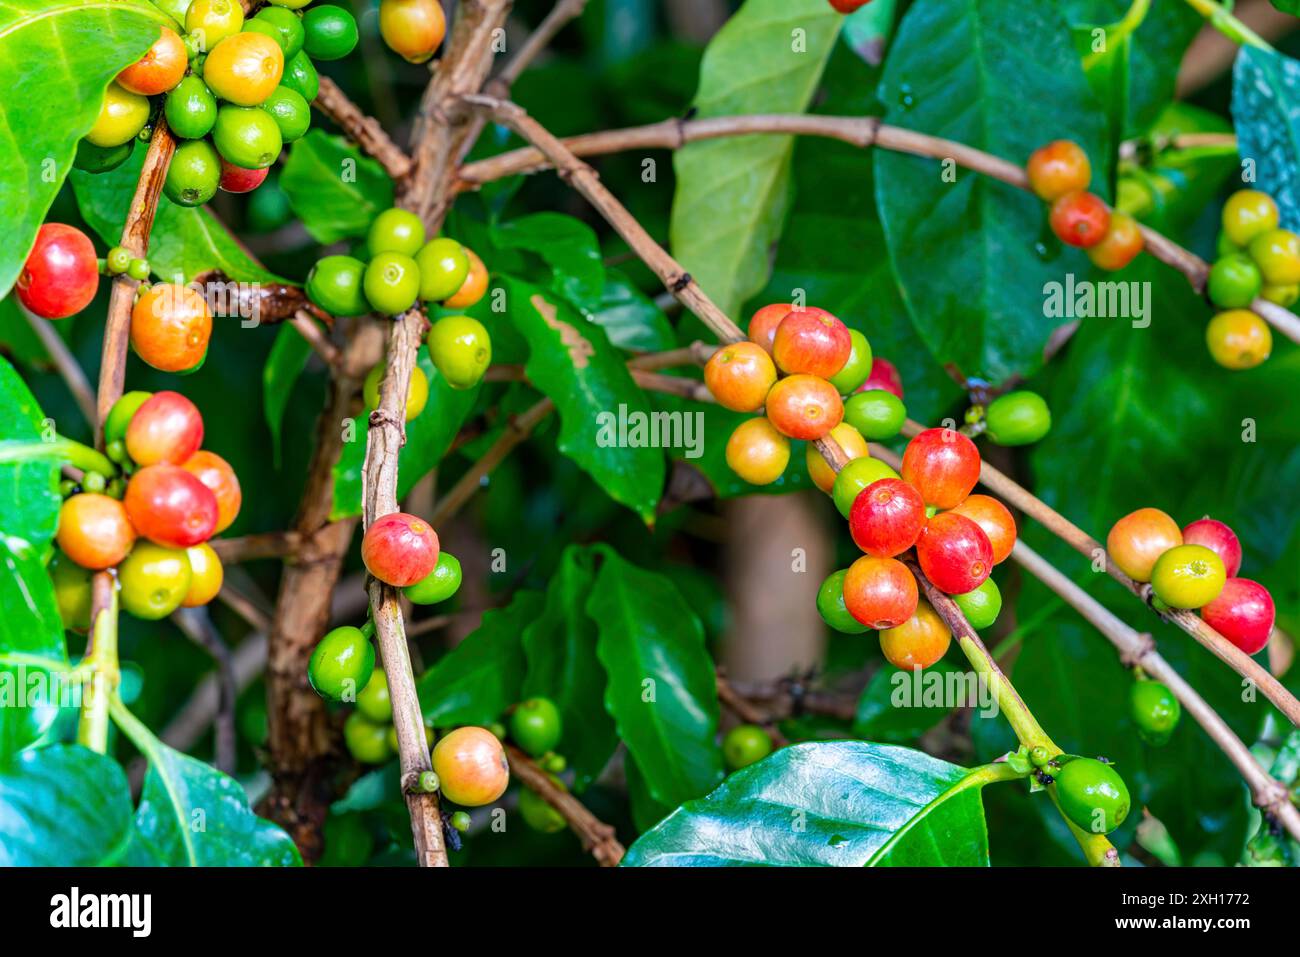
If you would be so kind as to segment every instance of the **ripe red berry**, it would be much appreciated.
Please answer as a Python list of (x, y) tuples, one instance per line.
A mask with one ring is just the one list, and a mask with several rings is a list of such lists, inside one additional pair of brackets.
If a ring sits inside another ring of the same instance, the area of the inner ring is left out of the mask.
[(871, 372), (866, 382), (855, 391), (860, 392), (866, 392), (874, 390), (883, 390), (891, 393), (901, 400), (904, 398), (903, 383), (897, 368), (888, 360), (878, 357), (873, 357)]
[(829, 0), (831, 6), (838, 12), (844, 14), (850, 14), (871, 2), (871, 0)]
[(1230, 577), (1218, 596), (1200, 609), (1202, 619), (1245, 653), (1254, 655), (1262, 650), (1269, 641), (1275, 617), (1274, 603), (1268, 590), (1256, 582), (1244, 578)]
[(843, 420), (843, 406), (839, 394), (827, 380), (812, 375), (796, 374), (779, 380), (768, 392), (765, 406), (768, 419), (777, 430), (790, 438), (812, 441), (824, 436)]
[(750, 340), (759, 345), (770, 355), (773, 350), (773, 345), (776, 329), (784, 318), (796, 307), (789, 303), (774, 303), (760, 308), (754, 314), (749, 323), (747, 332)]
[(904, 453), (901, 471), (902, 478), (917, 488), (927, 505), (942, 509), (951, 509), (967, 497), (979, 479), (981, 462), (978, 450), (972, 441), (962, 433), (951, 429), (933, 428), (922, 432), (912, 439)]
[(180, 465), (200, 448), (204, 437), (204, 423), (198, 408), (185, 396), (173, 391), (161, 391), (151, 396), (135, 411), (128, 424), (125, 437), (127, 451), (133, 461), (140, 465), (151, 465), (161, 462)]
[(864, 556), (853, 563), (847, 571), (843, 587), (845, 607), (856, 620), (872, 629), (881, 629), (894, 627), (908, 620), (916, 611), (919, 596), (915, 578), (905, 565), (895, 559)]
[(1206, 547), (1218, 554), (1223, 563), (1227, 578), (1235, 577), (1240, 569), (1242, 558), (1242, 549), (1239, 539), (1230, 527), (1223, 523), (1207, 516), (1190, 523), (1182, 529), (1182, 543), (1200, 545)]
[(97, 258), (91, 241), (84, 233), (72, 226), (56, 223), (46, 223), (40, 227), (33, 247), (16, 282), (15, 289), (22, 304), (34, 314), (49, 319), (61, 319), (81, 311), (92, 301), (97, 290), (99, 277)]
[(806, 308), (791, 311), (778, 326), (774, 335), (772, 355), (778, 367), (788, 374), (807, 374), (829, 379), (841, 370), (852, 353), (852, 340), (848, 329), (838, 318), (821, 309)]
[(954, 512), (943, 512), (930, 519), (922, 530), (916, 542), (918, 560), (925, 575), (938, 588), (948, 594), (964, 594), (980, 586), (988, 577), (993, 566), (992, 546), (987, 536), (976, 522)]
[(1111, 214), (1109, 227), (1103, 239), (1097, 244), (1088, 249), (1088, 256), (1095, 265), (1105, 270), (1116, 271), (1124, 268), (1144, 249), (1144, 238), (1138, 223), (1130, 215), (1116, 211)]
[(219, 534), (230, 526), (238, 515), (242, 502), (242, 491), (234, 470), (221, 456), (207, 450), (198, 450), (181, 464), (184, 469), (197, 477), (215, 496), (218, 507), (218, 520), (212, 534)]
[(990, 496), (979, 494), (972, 494), (952, 509), (953, 513), (962, 515), (976, 522), (988, 537), (993, 550), (993, 564), (999, 564), (1010, 555), (1017, 537), (1017, 531), (1014, 519), (1010, 512), (1002, 502)]
[(170, 548), (187, 548), (205, 541), (211, 537), (218, 521), (219, 511), (215, 495), (194, 475), (177, 465), (160, 463), (144, 467), (131, 476), (123, 502), (130, 520), (140, 535), (159, 545)]
[(912, 547), (926, 523), (925, 504), (918, 490), (902, 480), (885, 478), (872, 483), (857, 496), (850, 511), (849, 519), (851, 535), (860, 549), (868, 555), (883, 558), (892, 558)]
[(362, 559), (367, 569), (376, 579), (396, 587), (406, 587), (422, 580), (435, 569), (439, 552), (439, 540), (433, 529), (422, 519), (411, 514), (398, 512), (377, 518), (366, 531), (362, 544)]
[(721, 406), (734, 411), (753, 412), (762, 410), (767, 393), (778, 377), (776, 369), (770, 356), (758, 344), (751, 342), (739, 342), (720, 347), (709, 360), (704, 369), (705, 384)]
[(1110, 211), (1102, 200), (1093, 194), (1077, 190), (1062, 196), (1054, 202), (1050, 215), (1050, 224), (1053, 231), (1063, 242), (1073, 246), (1085, 248), (1097, 245), (1103, 240), (1110, 226)]
[(223, 159), (221, 163), (221, 175), (219, 183), (221, 189), (227, 192), (237, 194), (250, 192), (260, 186), (266, 179), (270, 171), (269, 167), (258, 169), (248, 169), (234, 165)]
[(1091, 167), (1087, 154), (1077, 143), (1067, 140), (1055, 140), (1033, 151), (1027, 163), (1026, 170), (1032, 191), (1046, 202), (1052, 202), (1069, 193), (1088, 189), (1091, 179)]

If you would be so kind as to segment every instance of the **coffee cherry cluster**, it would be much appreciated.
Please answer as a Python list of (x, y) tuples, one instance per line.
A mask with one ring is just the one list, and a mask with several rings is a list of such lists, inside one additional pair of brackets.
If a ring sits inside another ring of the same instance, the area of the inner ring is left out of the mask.
[(1109, 209), (1104, 201), (1088, 190), (1092, 176), (1090, 161), (1082, 148), (1071, 140), (1057, 140), (1040, 147), (1028, 159), (1026, 170), (1032, 192), (1050, 205), (1049, 223), (1055, 235), (1068, 245), (1085, 249), (1094, 264), (1105, 270), (1119, 270), (1128, 265), (1144, 247), (1141, 229), (1133, 218), (1122, 212)]
[(1207, 293), (1214, 305), (1225, 311), (1218, 313), (1206, 328), (1207, 345), (1214, 361), (1231, 370), (1253, 368), (1267, 359), (1272, 349), (1271, 329), (1249, 306), (1258, 297), (1288, 308), (1300, 298), (1300, 236), (1279, 227), (1279, 209), (1271, 196), (1258, 190), (1239, 190), (1224, 205), (1216, 259), (1207, 278)]
[[(790, 439), (813, 441), (830, 435), (852, 456), (865, 455), (867, 439), (882, 440), (897, 435), (906, 419), (901, 380), (892, 364), (873, 356), (869, 342), (861, 332), (848, 329), (835, 315), (816, 307), (777, 303), (761, 307), (752, 317), (748, 329), (749, 340), (720, 347), (704, 368), (704, 382), (720, 405), (737, 412), (765, 412), (765, 417), (748, 420), (735, 429), (725, 450), (728, 464), (743, 480), (760, 486), (773, 483), (785, 472), (791, 454)], [(830, 492), (835, 476), (811, 444), (806, 452), (810, 478), (824, 490)]]
[(1237, 576), (1243, 558), (1239, 538), (1226, 524), (1208, 517), (1196, 520), (1181, 529), (1169, 515), (1156, 508), (1141, 508), (1123, 517), (1112, 526), (1107, 538), (1107, 550), (1113, 563), (1134, 581), (1151, 584), (1156, 608), (1197, 609), (1202, 619), (1246, 654), (1256, 654), (1268, 644), (1275, 618), (1275, 605), (1268, 590), (1257, 582)]
[(114, 406), (105, 424), (106, 455), (120, 470), (110, 477), (87, 471), (79, 482), (67, 482), (56, 535), (59, 553), (50, 567), (65, 624), (76, 629), (89, 626), (89, 572), (116, 568), (122, 607), (139, 619), (161, 619), (181, 607), (205, 606), (218, 594), (224, 577), (221, 562), (207, 540), (229, 527), (237, 516), (243, 496), (231, 465), (215, 453), (201, 449), (204, 432), (202, 417), (191, 401), (176, 392), (128, 392)]
[[(438, 303), (451, 310), (471, 308), (485, 296), (490, 278), (485, 264), (474, 252), (451, 238), (439, 237), (426, 241), (426, 232), (420, 217), (406, 210), (394, 208), (381, 212), (370, 225), (365, 245), (369, 262), (347, 255), (327, 256), (316, 263), (307, 278), (306, 291), (310, 299), (322, 309), (336, 316), (354, 316), (372, 312), (397, 316), (419, 303)], [(452, 388), (470, 389), (480, 381), (491, 360), (491, 340), (487, 329), (477, 320), (465, 315), (446, 315), (434, 322), (426, 339), (432, 361)], [(428, 384), (422, 372), (414, 368), (407, 406), (407, 420), (419, 414), (427, 397)], [(372, 408), (377, 405), (381, 365), (367, 382), (367, 396)]]
[(148, 139), (151, 121), (161, 114), (180, 142), (169, 166), (163, 190), (170, 200), (182, 206), (198, 206), (209, 201), (219, 188), (232, 193), (246, 193), (261, 185), (285, 144), (302, 137), (310, 126), (310, 103), (318, 94), (319, 78), (312, 61), (338, 59), (350, 53), (359, 39), (353, 14), (334, 4), (317, 4), (305, 10), (308, 0), (274, 0), (247, 20), (239, 0), (169, 0), (164, 6), (178, 28), (163, 27), (160, 37), (140, 60), (123, 70), (108, 89), (98, 119), (79, 146), (75, 166), (90, 172), (107, 172), (126, 160), (138, 139)]
[(865, 454), (850, 461), (836, 477), (832, 493), (842, 512), (846, 502), (851, 535), (865, 556), (827, 578), (819, 591), (817, 606), (828, 626), (852, 634), (877, 629), (886, 659), (899, 668), (928, 667), (944, 656), (952, 634), (932, 607), (920, 598), (915, 577), (898, 558), (912, 550), (923, 572), (933, 585), (952, 597), (974, 628), (983, 629), (993, 625), (1001, 610), (1001, 595), (989, 573), (1010, 555), (1017, 534), (1014, 520), (1004, 504), (989, 496), (971, 493), (980, 474), (980, 455), (973, 442), (959, 431), (931, 428), (914, 437), (904, 452), (901, 474)]
[(379, 23), (381, 36), (388, 47), (411, 63), (425, 63), (438, 48), (446, 34), (446, 19), (440, 0), (380, 0)]

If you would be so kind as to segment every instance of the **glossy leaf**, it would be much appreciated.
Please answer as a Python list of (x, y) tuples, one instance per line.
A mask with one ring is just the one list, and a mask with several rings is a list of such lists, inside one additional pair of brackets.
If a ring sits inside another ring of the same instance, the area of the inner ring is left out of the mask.
[(519, 700), (525, 665), (521, 637), (524, 630), (542, 612), (543, 598), (540, 592), (525, 590), (517, 592), (507, 608), (485, 611), (479, 627), (420, 678), (417, 688), (425, 719), (438, 725), (485, 724), (498, 720), (504, 711)]
[[(941, 689), (948, 687), (948, 682), (968, 673), (947, 659), (943, 659), (921, 673), (919, 679), (911, 672), (885, 665), (877, 670), (860, 695), (852, 727), (853, 735), (867, 740), (900, 743), (913, 741), (941, 721), (952, 709)], [(979, 702), (969, 701), (970, 706), (977, 707)]]
[(296, 866), (301, 863), (296, 847), (282, 829), (252, 813), (243, 787), (233, 779), (201, 761), (174, 750), (154, 739), (146, 754), (150, 762), (136, 816), (137, 839), (132, 848), (133, 863), (172, 866)]
[[(60, 464), (54, 457), (23, 454), (15, 458), (0, 456), (0, 534), (25, 540), (38, 548), (44, 547), (54, 537), (61, 500), (58, 488)], [(53, 423), (47, 420), (27, 386), (7, 360), (0, 356), (0, 443), (38, 443), (55, 439)]]
[[(1067, 254), (1050, 235), (1036, 247), (1034, 239), (1045, 230), (1043, 204), (1032, 196), (982, 174), (878, 148), (874, 152), (877, 200), (894, 270), (918, 333), (940, 364), (953, 363), (963, 374), (997, 381), (1038, 368), (1050, 333), (1064, 320), (1046, 314), (1043, 291), (1045, 283), (1086, 271), (1087, 260), (1075, 250)], [(1095, 181), (1105, 183), (1106, 143), (1097, 110), (1060, 13), (1052, 4), (1009, 5), (989, 0), (938, 0), (910, 7), (886, 62), (880, 93), (890, 124), (965, 143), (1020, 164), (1042, 142), (1061, 135), (1077, 140), (1094, 159)]]
[(522, 643), (528, 666), (521, 698), (539, 695), (552, 699), (560, 710), (563, 732), (561, 749), (576, 776), (575, 790), (582, 790), (607, 764), (618, 743), (617, 731), (603, 704), (607, 679), (597, 654), (597, 623), (586, 613), (586, 604), (595, 583), (595, 552), (578, 546), (567, 547), (548, 586), (543, 610), (523, 628)]
[(1232, 112), (1238, 139), (1238, 150), (1242, 159), (1252, 164), (1255, 179), (1278, 203), (1283, 225), (1293, 230), (1300, 227), (1300, 62), (1281, 53), (1243, 46), (1238, 54), (1233, 74)]
[(124, 771), (113, 759), (77, 745), (53, 745), (0, 758), (0, 867), (85, 867), (113, 865), (119, 861), (131, 840), (133, 827), (130, 791)]
[(732, 866), (755, 865), (798, 866), (983, 866), (988, 864), (987, 836), (979, 792), (980, 779), (959, 767), (907, 748), (859, 742), (796, 743), (733, 775), (708, 797), (686, 803), (630, 847), (623, 863), (629, 866)]
[(586, 611), (598, 623), (597, 653), (609, 677), (604, 705), (617, 724), (618, 733), (642, 771), (652, 797), (673, 806), (708, 793), (721, 778), (721, 754), (714, 739), (719, 716), (713, 665), (705, 648), (703, 630), (698, 618), (667, 577), (636, 567), (607, 548), (601, 550), (603, 560)]
[(281, 451), (281, 432), (284, 414), (298, 379), (311, 357), (312, 348), (305, 338), (291, 325), (285, 324), (279, 330), (263, 369), (263, 410), (272, 438), (272, 448), (275, 461), (278, 467)]
[[(206, 207), (181, 207), (162, 196), (159, 201), (156, 217), (149, 241), (148, 258), (153, 274), (167, 281), (189, 282), (196, 276), (210, 270), (219, 270), (235, 282), (283, 281), (257, 263), (221, 221)], [(130, 207), (146, 152), (142, 143), (127, 161), (112, 171), (96, 174), (75, 170), (70, 178), (81, 214), (107, 247), (120, 244), (125, 218)]]
[(293, 209), (313, 238), (323, 245), (364, 236), (375, 216), (393, 205), (393, 184), (377, 162), (363, 155), (357, 146), (318, 130), (312, 130), (291, 146), (280, 179), (280, 186), (288, 196)]
[[(779, 236), (790, 202), (790, 162), (795, 140), (787, 136), (756, 135), (693, 143), (673, 154), (677, 182), (670, 233), (673, 252), (711, 298), (728, 314), (762, 287), (768, 276), (770, 248)], [(824, 0), (748, 0), (709, 43), (701, 67), (700, 86), (693, 105), (699, 117), (754, 113), (801, 113), (808, 109), (844, 19)]]
[(662, 310), (621, 272), (611, 269), (606, 271), (603, 291), (594, 309), (581, 309), (587, 318), (604, 329), (612, 345), (619, 349), (643, 352), (665, 351), (676, 346), (676, 337), (672, 327)]
[(0, 152), (7, 158), (0, 170), (0, 219), (6, 226), (0, 238), (0, 295), (8, 291), (16, 279), (41, 224), (71, 166), (78, 140), (95, 124), (106, 87), (113, 77), (147, 50), (171, 20), (146, 0), (10, 0), (0, 5)]
[(531, 383), (556, 403), (561, 426), (556, 447), (592, 476), (610, 497), (636, 511), (647, 523), (652, 519), (662, 490), (664, 475), (664, 452), (650, 443), (677, 445), (679, 435), (659, 435), (650, 414), (650, 402), (632, 379), (622, 356), (612, 347), (603, 329), (584, 319), (560, 297), (523, 282), (505, 280), (511, 321), (529, 344), (529, 358), (524, 368)]
[[(406, 423), (406, 443), (399, 454), (398, 498), (404, 497), (416, 483), (438, 465), (446, 454), (477, 398), (479, 386), (466, 390), (453, 389), (432, 364), (426, 347), (421, 347), (416, 358), (428, 381), (429, 395), (427, 405), (420, 415)], [(339, 460), (334, 467), (334, 493), (331, 520), (360, 515), (362, 510), (362, 479), (368, 424), (367, 413), (354, 418), (350, 441), (345, 442)]]
[(56, 603), (52, 584), (36, 549), (20, 538), (0, 538), (0, 757), (27, 746), (40, 737), (56, 719), (61, 695), (73, 689), (58, 681), (67, 666), (64, 631)]
[(494, 228), (492, 234), (494, 244), (499, 248), (525, 250), (543, 258), (553, 273), (551, 288), (585, 312), (600, 307), (605, 285), (605, 272), (598, 239), (593, 228), (573, 217), (551, 212), (540, 212), (509, 221)]

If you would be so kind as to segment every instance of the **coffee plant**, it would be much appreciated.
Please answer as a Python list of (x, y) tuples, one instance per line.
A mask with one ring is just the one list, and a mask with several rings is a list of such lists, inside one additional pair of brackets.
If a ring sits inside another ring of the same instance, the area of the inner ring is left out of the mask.
[[(1292, 667), (1300, 615), (1300, 349), (1300, 22), (1275, 15), (1266, 29), (1216, 0), (519, 0), (12, 0), (0, 6), (0, 212), (0, 865), (1292, 865), (1300, 863), (1300, 667)], [(1190, 52), (1199, 34), (1233, 45), (1230, 66)]]

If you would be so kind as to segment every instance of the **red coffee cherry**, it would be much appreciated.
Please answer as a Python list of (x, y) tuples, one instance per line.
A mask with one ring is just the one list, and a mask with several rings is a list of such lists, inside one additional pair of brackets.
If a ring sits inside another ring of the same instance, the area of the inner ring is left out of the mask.
[(128, 515), (139, 534), (164, 547), (182, 549), (204, 542), (212, 536), (218, 520), (219, 510), (215, 495), (196, 476), (177, 465), (161, 463), (142, 468), (133, 475), (128, 483), (124, 503)]
[(954, 430), (933, 428), (922, 432), (912, 439), (905, 450), (901, 470), (902, 478), (917, 488), (927, 505), (942, 509), (952, 509), (967, 497), (979, 479), (981, 462), (978, 449), (968, 437)]
[(903, 387), (903, 382), (897, 368), (888, 360), (878, 357), (873, 357), (871, 372), (866, 382), (855, 391), (860, 392), (866, 392), (874, 390), (883, 390), (891, 393), (901, 400), (904, 398)]
[(758, 344), (751, 342), (740, 342), (723, 346), (716, 351), (704, 367), (705, 385), (721, 405), (734, 411), (753, 412), (761, 410), (768, 392), (777, 379), (776, 369), (769, 355)]
[(877, 630), (897, 626), (908, 620), (916, 611), (919, 596), (915, 578), (905, 565), (895, 559), (864, 556), (853, 563), (847, 571), (843, 586), (845, 607), (855, 619), (869, 628)]
[(829, 379), (841, 370), (848, 360), (852, 350), (852, 340), (848, 329), (838, 318), (821, 309), (807, 308), (791, 311), (779, 324), (774, 335), (772, 356), (778, 367), (788, 374), (807, 374)]
[(366, 531), (362, 544), (362, 559), (368, 570), (376, 579), (396, 587), (404, 587), (415, 584), (429, 575), (436, 565), (439, 552), (439, 540), (433, 529), (422, 519), (411, 514), (398, 512), (377, 518)]
[(204, 298), (193, 288), (164, 283), (152, 287), (138, 299), (132, 311), (130, 334), (131, 345), (141, 359), (156, 369), (169, 372), (182, 372), (195, 368), (205, 357), (212, 328), (212, 316)]
[(222, 159), (219, 185), (222, 190), (234, 194), (239, 194), (251, 192), (262, 184), (269, 174), (271, 168), (249, 169), (237, 166)]
[(812, 375), (796, 374), (779, 380), (768, 392), (765, 406), (768, 419), (777, 430), (791, 438), (810, 441), (823, 437), (839, 424), (843, 416), (843, 406), (839, 394), (827, 380)]
[(1102, 200), (1091, 193), (1076, 191), (1065, 195), (1056, 200), (1052, 207), (1049, 220), (1052, 230), (1062, 241), (1070, 245), (1083, 248), (1095, 246), (1103, 240), (1110, 226), (1110, 211)]
[(962, 515), (976, 522), (988, 537), (993, 551), (993, 564), (999, 564), (1011, 555), (1017, 536), (1017, 531), (1014, 518), (1004, 504), (995, 498), (981, 494), (972, 494), (949, 511)]
[(929, 667), (938, 661), (946, 652), (952, 637), (951, 632), (938, 614), (928, 602), (920, 601), (913, 615), (906, 621), (897, 626), (880, 631), (881, 649), (887, 660), (895, 667), (906, 670)]
[(851, 535), (860, 549), (869, 555), (881, 558), (892, 558), (913, 546), (926, 523), (925, 504), (919, 492), (903, 480), (885, 478), (872, 483), (857, 496), (850, 511), (849, 519)]
[(200, 448), (204, 435), (204, 423), (199, 410), (186, 396), (173, 391), (161, 391), (151, 396), (135, 411), (128, 424), (125, 437), (127, 452), (138, 465), (150, 465), (162, 462), (181, 464)]
[(936, 515), (927, 522), (916, 542), (918, 560), (925, 575), (936, 587), (948, 594), (962, 594), (974, 590), (988, 578), (993, 566), (993, 553), (990, 541), (978, 524), (966, 517), (953, 512), (944, 512)]
[(1149, 582), (1156, 562), (1163, 553), (1183, 543), (1182, 533), (1174, 520), (1160, 509), (1141, 508), (1123, 517), (1114, 524), (1108, 534), (1106, 545), (1111, 561), (1123, 572), (1135, 581), (1142, 583)]
[(1245, 653), (1253, 655), (1262, 650), (1269, 642), (1275, 618), (1274, 603), (1268, 590), (1255, 581), (1230, 576), (1217, 597), (1199, 609), (1202, 619)]
[(1236, 576), (1242, 561), (1242, 547), (1238, 538), (1231, 528), (1225, 524), (1207, 516), (1190, 523), (1182, 529), (1183, 544), (1194, 544), (1206, 547), (1218, 554), (1223, 563), (1228, 579)]
[(35, 243), (14, 286), (23, 305), (33, 313), (46, 319), (62, 319), (81, 311), (92, 301), (98, 288), (99, 272), (93, 243), (84, 233), (72, 226), (56, 223), (45, 223), (38, 231)]
[(788, 303), (775, 303), (759, 308), (751, 318), (747, 331), (749, 339), (763, 348), (769, 355), (772, 353), (775, 334), (777, 328), (786, 315), (795, 309), (795, 305)]

